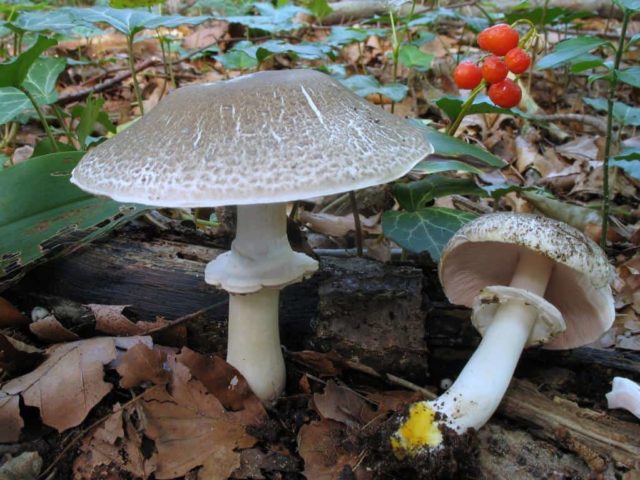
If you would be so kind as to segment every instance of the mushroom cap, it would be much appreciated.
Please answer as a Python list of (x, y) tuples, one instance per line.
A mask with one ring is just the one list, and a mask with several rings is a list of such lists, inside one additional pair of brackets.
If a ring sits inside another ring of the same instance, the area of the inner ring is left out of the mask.
[(434, 150), (420, 129), (357, 96), (328, 75), (312, 70), (262, 71), (225, 81), (187, 86), (174, 91), (145, 116), (121, 133), (90, 151), (74, 170), (71, 181), (87, 192), (108, 196), (118, 201), (168, 207), (192, 207), (276, 203), (338, 193), (388, 182), (402, 176)]
[(546, 344), (544, 348), (553, 349), (574, 348), (597, 340), (613, 323), (615, 312), (610, 285), (612, 270), (605, 254), (595, 242), (576, 229), (562, 222), (538, 215), (503, 212), (485, 215), (463, 226), (450, 240), (443, 252), (439, 267), (439, 276), (446, 295), (452, 303), (472, 307), (474, 299), (485, 287), (498, 285), (509, 286), (522, 249), (529, 249), (544, 255), (556, 262), (543, 298), (561, 311), (567, 329)]

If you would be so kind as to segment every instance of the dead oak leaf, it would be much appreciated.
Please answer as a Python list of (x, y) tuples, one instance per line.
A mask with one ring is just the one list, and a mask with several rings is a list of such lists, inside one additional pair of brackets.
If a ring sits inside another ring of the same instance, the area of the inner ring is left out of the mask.
[(105, 420), (103, 424), (93, 429), (83, 438), (80, 448), (81, 453), (73, 462), (74, 480), (91, 480), (99, 478), (124, 478), (126, 473), (145, 480), (155, 471), (155, 455), (148, 459), (142, 455), (142, 438), (130, 419), (131, 409), (123, 410), (118, 403), (113, 408), (114, 412)]
[(29, 321), (20, 311), (4, 298), (0, 297), (0, 328), (19, 328), (28, 325)]
[[(48, 358), (32, 372), (7, 382), (0, 390), (0, 419), (12, 421), (14, 425), (22, 424), (16, 407), (20, 395), (26, 405), (38, 408), (43, 423), (55, 428), (60, 432), (80, 424), (89, 412), (111, 389), (112, 385), (103, 380), (104, 366), (116, 357), (115, 341), (111, 338), (96, 338), (54, 346), (47, 350)], [(10, 438), (3, 441), (18, 441), (14, 430)]]
[(159, 480), (180, 477), (196, 467), (202, 467), (198, 473), (198, 478), (207, 480), (226, 479), (240, 466), (240, 454), (237, 450), (253, 447), (257, 440), (246, 432), (246, 427), (255, 421), (254, 413), (250, 411), (228, 412), (216, 397), (207, 391), (203, 384), (194, 379), (186, 366), (178, 362), (175, 356), (169, 356), (167, 362), (172, 372), (171, 386), (166, 390), (152, 389), (145, 393), (141, 399), (142, 425), (146, 436), (154, 441), (157, 454), (157, 469), (154, 476)]
[(122, 356), (120, 363), (116, 369), (121, 376), (120, 387), (127, 389), (140, 385), (144, 382), (151, 382), (155, 384), (166, 384), (169, 380), (169, 374), (163, 367), (163, 353), (157, 349), (150, 348), (143, 343), (138, 343), (126, 351)]
[(347, 387), (339, 384), (333, 380), (329, 380), (322, 394), (317, 393), (313, 395), (313, 403), (316, 409), (322, 418), (334, 420), (353, 428), (367, 423), (375, 417), (376, 413), (373, 407), (363, 398)]

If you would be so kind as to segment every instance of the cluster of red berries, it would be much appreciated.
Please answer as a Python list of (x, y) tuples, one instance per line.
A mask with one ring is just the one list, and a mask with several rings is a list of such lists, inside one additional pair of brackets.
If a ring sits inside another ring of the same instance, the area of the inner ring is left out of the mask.
[(485, 58), (481, 67), (469, 61), (461, 62), (454, 71), (454, 79), (459, 88), (468, 89), (475, 89), (483, 79), (490, 85), (488, 92), (490, 98), (497, 105), (504, 108), (510, 108), (518, 105), (522, 96), (521, 88), (514, 82), (506, 77), (510, 71), (517, 75), (524, 73), (530, 67), (531, 59), (528, 53), (518, 47), (519, 41), (519, 33), (510, 26), (505, 24), (498, 24), (482, 31), (478, 36), (478, 44), (480, 48), (493, 54)]

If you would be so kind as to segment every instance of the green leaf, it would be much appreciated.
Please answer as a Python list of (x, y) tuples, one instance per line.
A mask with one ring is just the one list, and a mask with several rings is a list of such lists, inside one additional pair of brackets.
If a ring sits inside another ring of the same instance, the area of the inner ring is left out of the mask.
[(452, 171), (459, 171), (477, 174), (483, 174), (483, 170), (463, 161), (457, 160), (439, 159), (439, 155), (431, 155), (428, 159), (421, 162), (414, 167), (413, 170), (422, 173), (431, 174)]
[(52, 46), (56, 45), (58, 41), (39, 36), (34, 45), (10, 62), (0, 64), (0, 87), (21, 87), (32, 65), (39, 57), (42, 53)]
[(540, 70), (558, 67), (571, 62), (576, 58), (591, 52), (596, 49), (605, 45), (612, 46), (608, 41), (595, 37), (577, 37), (558, 43), (553, 52), (540, 59), (537, 64), (537, 68)]
[(345, 79), (340, 80), (344, 85), (352, 90), (358, 95), (364, 97), (373, 94), (379, 94), (384, 96), (395, 102), (400, 102), (405, 98), (408, 92), (408, 88), (404, 85), (396, 83), (394, 84), (381, 85), (374, 77), (367, 75), (353, 75)]
[(400, 47), (398, 59), (400, 63), (409, 68), (415, 69), (419, 71), (427, 71), (430, 67), (434, 57), (432, 54), (424, 53), (419, 47), (409, 44)]
[(617, 160), (640, 160), (640, 147), (635, 145), (627, 145), (623, 144), (622, 148), (619, 153), (611, 158)]
[[(613, 118), (624, 126), (640, 126), (640, 108), (630, 106), (624, 103), (615, 101), (613, 109)], [(599, 111), (608, 112), (608, 103), (606, 99), (598, 98), (584, 98), (583, 100), (586, 104)]]
[(221, 62), (225, 69), (238, 70), (244, 70), (254, 68), (258, 65), (258, 61), (255, 56), (251, 56), (242, 50), (231, 50), (224, 54), (215, 56), (216, 59)]
[(640, 11), (640, 0), (614, 0), (619, 6), (626, 10), (636, 12)]
[(476, 217), (474, 214), (446, 208), (432, 207), (411, 212), (386, 211), (382, 217), (383, 234), (406, 250), (416, 253), (428, 252), (432, 259), (437, 262), (445, 245), (458, 229)]
[(614, 167), (618, 167), (625, 171), (628, 175), (637, 179), (640, 179), (640, 160), (610, 160), (610, 166)]
[(65, 8), (60, 8), (52, 11), (34, 11), (21, 13), (16, 20), (12, 22), (14, 26), (24, 31), (33, 32), (40, 32), (47, 31), (66, 35), (83, 29), (87, 30), (91, 25), (73, 16), (73, 9)]
[(333, 45), (342, 46), (358, 42), (364, 42), (371, 36), (370, 31), (360, 28), (337, 26), (331, 28), (331, 33), (327, 39), (328, 43)]
[[(277, 54), (287, 54), (307, 60), (327, 59), (327, 46), (322, 44), (302, 42), (298, 44), (293, 44), (279, 40), (270, 40), (260, 44), (253, 50), (258, 62), (262, 63), (269, 56)], [(244, 51), (251, 56), (251, 51), (246, 49)]]
[(640, 88), (640, 67), (631, 67), (624, 70), (617, 72), (617, 76), (619, 80), (632, 86)]
[(13, 87), (0, 88), (0, 124), (6, 123), (12, 120), (21, 113), (31, 107), (31, 103), (25, 94), (19, 90)]
[[(474, 101), (467, 113), (467, 115), (475, 114), (498, 113), (513, 114), (513, 110), (497, 107), (486, 95), (480, 94)], [(442, 109), (445, 113), (452, 121), (456, 119), (462, 110), (462, 107), (464, 100), (460, 98), (451, 96), (444, 96), (436, 101), (437, 106)]]
[[(102, 123), (108, 131), (115, 133), (115, 127), (110, 121), (107, 114), (102, 110), (105, 100), (101, 98), (95, 98), (89, 97), (84, 106), (77, 109), (73, 112), (75, 117), (79, 117), (79, 121), (75, 133), (80, 144), (80, 148), (85, 150), (88, 145), (87, 139), (93, 131), (96, 123)], [(105, 121), (107, 122), (105, 126)]]
[(575, 58), (570, 62), (570, 71), (573, 73), (580, 73), (584, 71), (593, 69), (601, 67), (606, 67), (604, 60), (600, 57), (590, 54), (586, 54)]
[(398, 183), (393, 186), (393, 194), (402, 208), (407, 211), (412, 212), (425, 207), (430, 202), (439, 197), (455, 194), (464, 195), (471, 195), (484, 197), (488, 195), (482, 188), (478, 187), (472, 179), (453, 178), (439, 175), (430, 175), (420, 180), (408, 183)]
[(109, 5), (114, 8), (122, 9), (125, 8), (147, 8), (152, 6), (164, 4), (166, 0), (109, 0)]
[(172, 28), (185, 24), (196, 25), (211, 18), (207, 16), (189, 17), (178, 15), (165, 16), (152, 13), (144, 10), (126, 9), (119, 9), (107, 7), (92, 7), (90, 8), (75, 8), (71, 11), (74, 17), (80, 20), (95, 23), (106, 23), (127, 36), (132, 36), (144, 29), (153, 29), (161, 27)]
[(67, 253), (107, 232), (122, 222), (130, 219), (141, 211), (141, 207), (134, 205), (122, 205), (107, 199), (90, 196), (69, 182), (70, 172), (84, 152), (54, 154), (30, 159), (11, 168), (0, 171), (0, 290), (18, 280), (26, 270), (53, 257)]
[(47, 105), (55, 102), (58, 97), (56, 89), (57, 78), (66, 66), (66, 59), (62, 58), (48, 57), (43, 57), (35, 61), (28, 73), (23, 85), (34, 97), (38, 105)]
[[(506, 162), (487, 151), (479, 147), (467, 143), (459, 139), (447, 135), (430, 128), (425, 128), (425, 135), (434, 148), (435, 153), (440, 156), (458, 159), (464, 159), (464, 163), (477, 169), (490, 167), (497, 168), (502, 168), (508, 165)], [(430, 159), (420, 163), (419, 165), (431, 163)]]
[(276, 9), (271, 3), (256, 3), (254, 7), (260, 15), (256, 15), (219, 17), (220, 20), (231, 23), (239, 23), (251, 29), (265, 31), (271, 33), (294, 30), (303, 26), (294, 18), (300, 13), (308, 13), (308, 9), (289, 4)]
[(330, 14), (333, 10), (328, 3), (327, 0), (309, 0), (305, 5), (313, 15), (316, 18), (321, 21), (325, 17)]

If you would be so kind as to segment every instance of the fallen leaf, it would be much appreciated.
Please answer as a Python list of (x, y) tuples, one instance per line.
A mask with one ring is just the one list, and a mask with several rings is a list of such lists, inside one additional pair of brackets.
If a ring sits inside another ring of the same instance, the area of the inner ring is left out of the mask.
[(178, 362), (176, 356), (170, 356), (167, 361), (172, 372), (172, 378), (169, 390), (153, 389), (147, 391), (141, 399), (142, 423), (146, 437), (154, 441), (157, 454), (157, 469), (154, 477), (160, 480), (170, 479), (184, 475), (195, 467), (202, 467), (198, 473), (198, 479), (227, 479), (233, 471), (240, 467), (240, 453), (236, 450), (252, 447), (257, 440), (246, 432), (246, 427), (255, 423), (255, 413), (250, 411), (227, 412), (216, 397), (207, 391), (203, 384), (194, 379), (186, 366)]
[(313, 351), (302, 351), (300, 352), (292, 352), (291, 355), (294, 360), (309, 366), (315, 370), (321, 377), (332, 377), (340, 375), (342, 371), (346, 366), (346, 359), (345, 359), (337, 353), (333, 351), (325, 353)]
[(29, 328), (33, 334), (37, 336), (39, 339), (49, 343), (56, 343), (71, 342), (80, 340), (79, 336), (65, 327), (57, 320), (55, 316), (50, 314), (45, 317), (34, 322), (29, 325)]
[[(316, 213), (301, 211), (299, 214), (300, 221), (309, 225), (311, 229), (317, 232), (336, 237), (341, 237), (350, 232), (355, 231), (355, 224), (353, 215), (349, 214), (342, 216), (338, 216), (325, 213)], [(382, 234), (382, 228), (379, 221), (381, 214), (377, 214), (368, 218), (359, 214), (362, 231), (369, 234), (378, 235)]]
[(169, 374), (163, 367), (163, 356), (161, 351), (150, 348), (143, 343), (138, 343), (123, 354), (120, 364), (116, 369), (121, 376), (120, 387), (127, 389), (132, 388), (146, 382), (151, 382), (157, 385), (164, 384), (169, 381)]
[(28, 325), (29, 321), (27, 317), (23, 315), (20, 311), (4, 298), (0, 297), (0, 329), (11, 328), (19, 328)]
[(202, 355), (185, 347), (177, 357), (178, 361), (188, 368), (192, 376), (206, 387), (208, 391), (216, 397), (226, 409), (235, 411), (242, 410), (250, 410), (256, 412), (256, 419), (263, 418), (266, 414), (263, 405), (251, 390), (246, 381), (236, 369), (219, 357)]
[(50, 347), (47, 351), (48, 358), (32, 372), (9, 381), (0, 390), (0, 416), (4, 427), (7, 420), (13, 427), (0, 429), (1, 442), (14, 442), (18, 440), (19, 431), (14, 427), (23, 424), (17, 407), (20, 396), (26, 405), (38, 408), (43, 423), (56, 429), (60, 432), (80, 424), (95, 405), (112, 389), (112, 385), (103, 380), (104, 372), (103, 366), (115, 358), (116, 354), (115, 341), (111, 338), (94, 338)]
[(43, 352), (39, 349), (12, 338), (6, 335), (0, 334), (0, 373), (3, 379), (12, 378), (16, 376), (32, 370), (38, 364), (43, 360)]
[(327, 383), (323, 393), (313, 395), (313, 404), (320, 415), (325, 419), (335, 420), (352, 428), (365, 424), (375, 417), (376, 413), (370, 404), (363, 398), (347, 387), (339, 384), (333, 380), (329, 380)]
[(142, 453), (142, 436), (138, 433), (131, 420), (128, 411), (123, 410), (119, 404), (114, 404), (113, 412), (102, 424), (89, 431), (82, 441), (80, 448), (81, 453), (73, 462), (74, 480), (90, 480), (106, 478), (125, 478), (131, 475), (140, 478), (147, 479), (155, 470), (155, 456), (146, 459)]
[[(330, 420), (322, 420), (303, 425), (298, 434), (298, 451), (304, 462), (304, 476), (310, 480), (337, 480), (343, 478), (348, 478), (352, 468), (358, 463), (358, 452), (346, 450), (350, 446), (344, 426), (337, 422)], [(340, 476), (346, 473), (344, 477)]]

